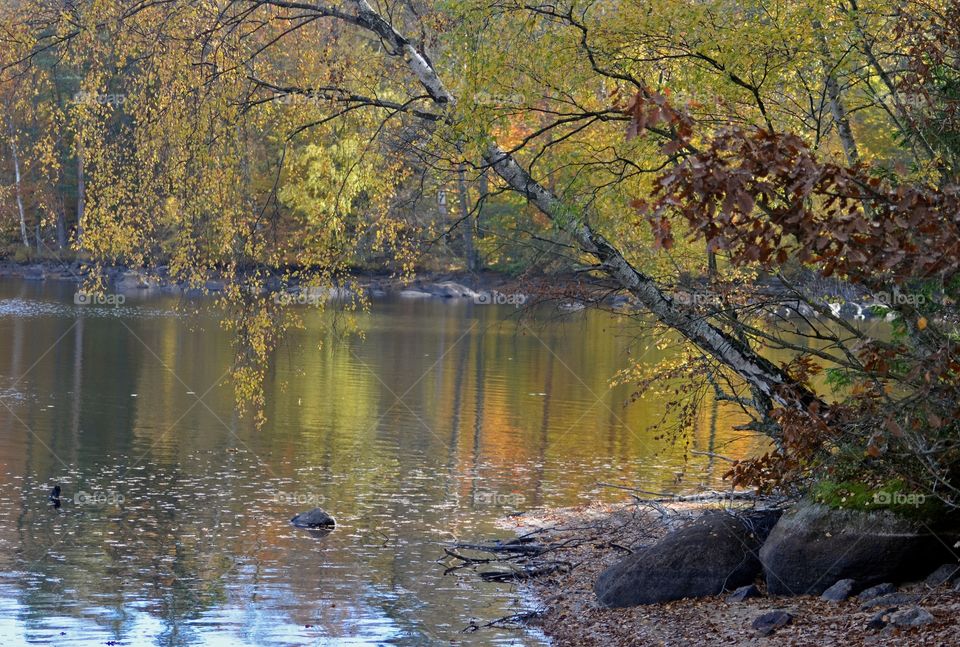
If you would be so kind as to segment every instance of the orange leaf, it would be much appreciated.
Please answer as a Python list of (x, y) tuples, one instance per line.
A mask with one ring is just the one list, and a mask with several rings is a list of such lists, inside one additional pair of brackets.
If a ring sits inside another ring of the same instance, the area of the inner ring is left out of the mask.
[(891, 418), (886, 421), (886, 426), (891, 435), (898, 438), (903, 436), (903, 432), (901, 427), (896, 421)]

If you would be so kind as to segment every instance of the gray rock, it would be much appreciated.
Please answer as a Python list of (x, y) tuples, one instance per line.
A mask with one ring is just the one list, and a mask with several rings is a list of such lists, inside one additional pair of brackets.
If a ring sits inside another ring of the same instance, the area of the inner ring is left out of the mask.
[(898, 610), (891, 613), (889, 617), (889, 624), (899, 628), (909, 628), (921, 626), (934, 621), (934, 616), (929, 612), (921, 607), (909, 607), (909, 608)]
[(291, 523), (295, 526), (303, 528), (331, 528), (335, 526), (335, 520), (326, 512), (318, 507), (313, 509), (299, 514), (291, 518)]
[(433, 294), (432, 296), (430, 293), (419, 290), (411, 289), (404, 289), (406, 290), (401, 290), (398, 294), (399, 297), (404, 298), (432, 298)]
[(960, 572), (960, 564), (954, 563), (948, 563), (940, 566), (925, 579), (925, 583), (931, 587), (935, 587), (952, 582), (955, 580)]
[(888, 582), (876, 585), (863, 590), (858, 596), (858, 600), (862, 602), (868, 601), (883, 595), (895, 592), (896, 588), (893, 584)]
[(751, 626), (762, 636), (768, 636), (774, 633), (778, 629), (791, 623), (793, 619), (792, 615), (785, 611), (777, 610), (765, 613), (754, 619)]
[(443, 281), (434, 284), (428, 287), (428, 291), (437, 296), (444, 298), (463, 298), (474, 299), (478, 293), (470, 288), (452, 281)]
[(954, 582), (953, 589), (955, 591), (960, 592), (960, 578), (959, 578)]
[(900, 517), (888, 511), (833, 510), (823, 505), (802, 503), (784, 514), (761, 549), (760, 556), (765, 571), (768, 593), (772, 595), (820, 594), (833, 583), (843, 579), (854, 579), (863, 585), (889, 581), (897, 582), (919, 577), (950, 558), (947, 550), (923, 524)]
[(758, 511), (740, 515), (715, 511), (706, 513), (690, 524), (671, 533), (652, 546), (640, 550), (605, 570), (598, 579), (594, 589), (600, 602), (608, 607), (622, 607), (663, 602), (682, 598), (709, 596), (752, 583), (761, 568), (757, 555), (760, 545), (779, 516), (780, 511)]
[(33, 281), (41, 281), (45, 280), (46, 276), (44, 269), (42, 265), (35, 265), (25, 268), (23, 271), (23, 279)]
[(117, 291), (126, 291), (139, 289), (143, 289), (149, 287), (143, 275), (139, 272), (135, 270), (130, 270), (122, 272), (115, 280), (114, 286)]
[(920, 596), (916, 594), (897, 592), (876, 597), (868, 601), (861, 605), (861, 610), (866, 610), (879, 607), (888, 607), (906, 604), (912, 604), (920, 600)]
[(840, 580), (823, 592), (820, 597), (824, 600), (835, 602), (839, 602), (845, 600), (851, 596), (856, 586), (856, 581), (848, 578)]
[(755, 585), (749, 584), (738, 588), (732, 593), (726, 597), (726, 602), (731, 603), (741, 602), (750, 598), (760, 597), (763, 595)]

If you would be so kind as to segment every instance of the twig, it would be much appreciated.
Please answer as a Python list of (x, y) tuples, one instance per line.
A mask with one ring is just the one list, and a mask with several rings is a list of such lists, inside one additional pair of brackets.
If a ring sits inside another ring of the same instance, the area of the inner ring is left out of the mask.
[(660, 503), (679, 502), (688, 502), (707, 501), (717, 499), (742, 500), (755, 500), (760, 497), (754, 492), (740, 492), (734, 491), (724, 492), (714, 491), (688, 495), (671, 495), (667, 493), (650, 491), (614, 484), (601, 482), (596, 485), (657, 497), (652, 499), (637, 498), (644, 502), (656, 502)]
[(518, 553), (528, 555), (538, 555), (545, 551), (550, 546), (545, 546), (537, 543), (533, 543), (529, 540), (525, 541), (514, 540), (509, 542), (497, 542), (489, 544), (455, 543), (451, 546), (454, 548), (493, 553)]
[(737, 462), (735, 460), (723, 455), (717, 454), (713, 452), (694, 450), (689, 450), (690, 454), (705, 456), (722, 460), (731, 463)]
[(506, 623), (521, 623), (540, 616), (546, 611), (542, 609), (522, 612), (505, 616), (481, 625), (476, 624), (473, 620), (469, 625), (460, 631), (460, 633), (476, 632), (481, 629)]

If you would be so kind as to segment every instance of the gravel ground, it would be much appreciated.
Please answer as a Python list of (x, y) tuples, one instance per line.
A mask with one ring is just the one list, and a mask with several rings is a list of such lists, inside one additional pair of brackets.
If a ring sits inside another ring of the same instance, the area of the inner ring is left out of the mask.
[[(865, 625), (879, 610), (861, 611), (855, 598), (838, 604), (822, 601), (817, 597), (759, 598), (728, 604), (724, 595), (623, 609), (599, 608), (592, 587), (600, 571), (632, 550), (651, 543), (676, 526), (685, 523), (707, 508), (702, 504), (627, 504), (618, 506), (598, 506), (530, 513), (504, 520), (504, 525), (521, 534), (531, 533), (541, 544), (563, 544), (537, 559), (571, 564), (567, 570), (533, 578), (526, 586), (540, 605), (540, 615), (527, 622), (541, 629), (558, 645), (799, 645), (803, 646), (912, 645), (960, 646), (960, 593), (946, 585), (934, 589), (922, 583), (903, 585), (898, 590), (922, 595), (919, 605), (934, 615), (934, 621), (921, 627), (905, 630), (889, 629), (873, 630)], [(793, 615), (793, 622), (768, 637), (760, 637), (750, 626), (754, 618), (770, 610), (784, 610)]]

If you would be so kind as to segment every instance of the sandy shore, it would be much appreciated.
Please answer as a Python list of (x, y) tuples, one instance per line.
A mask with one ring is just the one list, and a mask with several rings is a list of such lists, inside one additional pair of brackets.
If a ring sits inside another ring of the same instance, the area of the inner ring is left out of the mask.
[[(702, 504), (625, 504), (612, 506), (600, 505), (580, 508), (528, 513), (502, 522), (519, 535), (531, 535), (539, 543), (557, 546), (536, 559), (562, 565), (560, 570), (525, 581), (523, 594), (535, 600), (537, 615), (525, 621), (543, 631), (556, 645), (686, 645), (805, 645), (821, 647), (831, 645), (960, 645), (960, 593), (947, 586), (933, 588), (922, 583), (902, 585), (898, 590), (921, 595), (918, 605), (930, 612), (936, 620), (920, 628), (872, 630), (865, 625), (879, 610), (862, 611), (855, 598), (836, 604), (810, 596), (783, 598), (760, 597), (732, 604), (717, 596), (623, 609), (599, 608), (592, 588), (600, 571), (638, 548), (651, 543), (671, 529), (690, 520), (708, 508)], [(754, 618), (770, 610), (786, 610), (794, 616), (793, 622), (769, 637), (759, 637), (750, 625)]]

